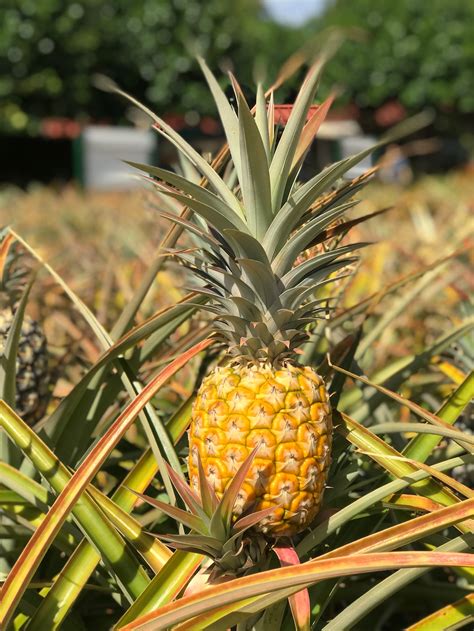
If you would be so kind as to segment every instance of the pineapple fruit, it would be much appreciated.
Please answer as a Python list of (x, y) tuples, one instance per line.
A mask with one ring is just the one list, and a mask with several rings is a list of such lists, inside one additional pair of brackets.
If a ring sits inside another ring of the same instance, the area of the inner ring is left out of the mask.
[[(218, 499), (222, 498), (242, 464), (256, 448), (256, 455), (247, 472), (233, 506), (233, 520), (253, 512), (269, 511), (252, 528), (269, 537), (293, 536), (309, 526), (320, 508), (330, 462), (332, 433), (331, 408), (326, 384), (311, 366), (300, 365), (297, 358), (317, 318), (327, 314), (330, 306), (325, 286), (342, 278), (337, 271), (357, 261), (350, 254), (362, 244), (341, 245), (330, 237), (347, 232), (346, 224), (337, 223), (356, 202), (351, 199), (369, 178), (340, 183), (343, 174), (368, 154), (369, 150), (328, 167), (304, 183), (298, 182), (298, 172), (331, 102), (327, 100), (309, 116), (322, 66), (318, 61), (309, 70), (282, 134), (276, 134), (273, 99), (258, 85), (255, 112), (251, 111), (235, 78), (231, 76), (239, 111), (235, 112), (204, 60), (199, 62), (214, 97), (227, 139), (231, 159), (222, 172), (208, 163), (159, 117), (146, 110), (153, 117), (156, 130), (171, 141), (207, 182), (207, 189), (172, 171), (136, 163), (129, 164), (151, 175), (162, 204), (162, 216), (186, 229), (196, 246), (174, 252), (195, 278), (194, 291), (208, 299), (204, 308), (214, 316), (214, 337), (223, 344), (224, 359), (202, 382), (194, 405), (189, 433), (189, 473), (191, 487), (199, 493), (199, 464)], [(177, 217), (171, 210), (177, 201), (194, 212)]]
[[(18, 414), (31, 426), (42, 418), (46, 410), (50, 397), (50, 373), (48, 365), (48, 355), (46, 338), (39, 323), (26, 314), (23, 319), (19, 336), (16, 363), (16, 380), (15, 407)], [(5, 349), (13, 324), (17, 306), (25, 286), (25, 281), (28, 271), (22, 260), (22, 254), (19, 249), (19, 245), (6, 230), (1, 230), (0, 235), (0, 357), (4, 354)]]
[(235, 364), (216, 368), (203, 382), (194, 405), (189, 436), (190, 447), (189, 468), (191, 483), (196, 487), (198, 478), (197, 457), (202, 457), (206, 477), (220, 497), (253, 448), (258, 447), (257, 455), (236, 499), (233, 510), (236, 517), (251, 506), (254, 511), (274, 508), (272, 513), (254, 527), (259, 531), (274, 535), (293, 535), (313, 520), (320, 506), (329, 464), (332, 434), (331, 413), (327, 391), (322, 379), (309, 367), (301, 367), (286, 361), (275, 367), (265, 363), (243, 365)]

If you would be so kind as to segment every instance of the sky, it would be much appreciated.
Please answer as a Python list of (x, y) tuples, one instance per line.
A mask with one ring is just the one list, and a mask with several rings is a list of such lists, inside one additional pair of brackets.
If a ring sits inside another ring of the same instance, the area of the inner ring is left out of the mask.
[(306, 20), (319, 14), (327, 3), (327, 0), (263, 0), (264, 4), (272, 17), (279, 22), (289, 24), (296, 26), (305, 22)]

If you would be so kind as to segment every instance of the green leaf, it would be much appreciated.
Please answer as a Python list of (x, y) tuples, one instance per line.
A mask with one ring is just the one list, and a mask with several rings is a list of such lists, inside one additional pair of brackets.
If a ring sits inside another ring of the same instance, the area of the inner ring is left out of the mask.
[(313, 247), (331, 238), (332, 238), (349, 233), (351, 228), (361, 223), (392, 210), (395, 207), (390, 206), (358, 217), (354, 219), (340, 223), (326, 230), (324, 230), (310, 243), (309, 247)]
[[(468, 525), (468, 521), (474, 514), (474, 497), (444, 508), (439, 509), (391, 527), (355, 540), (318, 557), (321, 558), (331, 558), (350, 554), (355, 555), (364, 554), (370, 552), (376, 552), (389, 551), (400, 548), (464, 520)], [(470, 521), (472, 526), (472, 518)]]
[(272, 195), (272, 211), (274, 215), (279, 211), (295, 154), (309, 109), (313, 101), (323, 64), (318, 60), (311, 67), (299, 92), (288, 121), (277, 146), (270, 165), (270, 175)]
[(444, 434), (452, 438), (464, 448), (472, 453), (473, 449), (469, 447), (471, 440), (464, 440), (464, 435), (462, 431), (457, 429), (451, 430), (448, 424), (438, 417), (421, 406), (374, 382), (340, 367), (332, 366), (334, 370), (372, 387), (382, 394), (394, 400), (402, 406), (409, 408), (414, 413), (428, 422), (442, 428), (448, 434)]
[[(286, 273), (282, 278), (282, 282), (285, 287), (292, 287), (300, 283), (311, 274), (317, 271), (322, 271), (329, 270), (325, 276), (329, 276), (329, 271), (333, 262), (339, 257), (369, 245), (364, 243), (357, 243), (339, 247), (322, 254), (318, 254), (313, 258), (303, 262)], [(341, 267), (353, 262), (353, 259), (347, 259), (339, 262)]]
[[(34, 279), (31, 279), (24, 291), (12, 320), (4, 345), (3, 352), (0, 356), (0, 400), (4, 400), (11, 407), (15, 407), (17, 362), (18, 348), (25, 311), (29, 295)], [(19, 463), (20, 459), (20, 454), (3, 433), (0, 436), (0, 461), (15, 465)]]
[(474, 450), (470, 446), (474, 445), (474, 437), (468, 434), (463, 434), (458, 430), (450, 430), (444, 427), (434, 427), (426, 423), (394, 422), (387, 422), (385, 423), (378, 423), (370, 426), (371, 431), (377, 435), (388, 433), (411, 432), (431, 435), (449, 438), (467, 448), (472, 453)]
[[(56, 535), (71, 511), (78, 525), (94, 546), (99, 550), (104, 562), (111, 567), (123, 592), (132, 603), (149, 582), (146, 572), (129, 549), (126, 543), (87, 493), (77, 497), (75, 502), (70, 504), (70, 511), (65, 512), (60, 522), (54, 522)], [(0, 400), (0, 426), (31, 461), (55, 492), (59, 494), (59, 498), (71, 484), (73, 477), (53, 453), (39, 438), (4, 402)], [(39, 552), (31, 545), (47, 527), (54, 507), (61, 503), (60, 498), (56, 500), (34, 533), (7, 577), (2, 592), (3, 616), (8, 617), (12, 614), (19, 597), (18, 591), (8, 589), (9, 584), (15, 585), (23, 576), (27, 576), (19, 588), (22, 593), (33, 575), (30, 568), (38, 565), (54, 537), (49, 537), (47, 547)], [(4, 623), (0, 614), (0, 624)]]
[[(331, 534), (358, 515), (385, 498), (401, 491), (408, 486), (427, 479), (431, 477), (430, 472), (412, 469), (411, 473), (407, 467), (399, 470), (400, 477), (379, 487), (355, 500), (346, 506), (314, 528), (309, 534), (304, 537), (297, 547), (297, 551), (300, 557), (307, 554), (313, 549), (320, 544)], [(440, 471), (448, 470), (467, 462), (474, 462), (474, 456), (464, 456), (466, 457), (449, 459), (440, 463), (433, 465), (433, 469)]]
[(255, 120), (264, 148), (267, 159), (267, 163), (270, 164), (271, 158), (271, 147), (269, 131), (268, 118), (266, 103), (266, 99), (263, 87), (261, 83), (258, 83), (257, 88), (255, 116)]
[[(197, 309), (192, 302), (206, 301), (204, 298), (195, 296), (191, 298), (187, 297), (179, 304), (164, 309), (134, 328), (112, 345), (88, 371), (67, 397), (62, 400), (59, 405), (49, 418), (45, 429), (51, 442), (55, 444), (56, 453), (67, 465), (77, 461), (78, 455), (84, 453), (84, 448), (80, 449), (84, 441), (87, 447), (90, 441), (90, 435), (83, 436), (84, 410), (93, 410), (97, 401), (98, 391), (112, 362), (116, 360), (129, 349), (132, 348), (144, 339), (155, 333), (163, 340), (180, 325), (183, 317), (187, 317)], [(87, 428), (91, 434), (95, 426)]]
[(241, 181), (241, 162), (239, 138), (239, 122), (236, 114), (230, 103), (215, 77), (205, 62), (203, 58), (199, 57), (197, 59), (214, 98), (225, 133), (230, 152), (236, 169), (239, 181)]
[(237, 214), (241, 213), (240, 205), (232, 192), (220, 177), (214, 168), (188, 143), (168, 124), (135, 98), (122, 90), (114, 84), (111, 89), (125, 98), (132, 103), (150, 117), (154, 122), (154, 127), (157, 131), (171, 142), (198, 170), (209, 182), (214, 189), (233, 209)]
[(352, 201), (327, 210), (310, 219), (303, 227), (293, 234), (272, 262), (272, 267), (274, 271), (278, 276), (282, 276), (292, 268), (296, 260), (309, 246), (319, 233), (331, 223), (343, 215), (357, 204), (357, 201)]
[(474, 621), (474, 593), (470, 593), (453, 603), (439, 609), (413, 624), (408, 627), (406, 631), (444, 631), (447, 629), (461, 628), (467, 626), (470, 622)]
[(19, 344), (25, 311), (30, 291), (34, 281), (33, 278), (28, 284), (23, 293), (22, 297), (14, 314), (6, 338), (4, 345), (3, 352), (0, 356), (0, 398), (12, 407), (15, 405), (16, 385), (16, 364)]
[(210, 234), (194, 223), (186, 219), (179, 215), (175, 215), (158, 209), (158, 214), (162, 217), (174, 223), (179, 225), (192, 234), (195, 234), (198, 238), (200, 240), (213, 248), (218, 249), (222, 247), (220, 243)]
[[(206, 340), (182, 355), (161, 371), (127, 407), (97, 443), (63, 489), (60, 495), (24, 549), (4, 584), (2, 594), (3, 598), (0, 608), (0, 624), (6, 625), (12, 616), (17, 604), (55, 536), (74, 505), (117, 443), (134, 421), (136, 416), (143, 407), (156, 393), (169, 378), (192, 357), (210, 345), (210, 340)], [(6, 404), (0, 402), (0, 412), (3, 419), (7, 413)]]
[[(345, 163), (349, 158), (339, 163), (336, 163), (326, 168), (300, 187), (277, 212), (263, 240), (263, 244), (271, 259), (281, 250), (291, 233), (316, 199), (321, 194), (326, 190), (347, 171)], [(360, 161), (367, 155), (364, 151), (364, 155), (360, 157)]]
[(252, 259), (239, 258), (238, 262), (244, 271), (249, 285), (254, 289), (256, 295), (262, 304), (267, 308), (275, 304), (279, 297), (280, 291), (275, 275), (269, 266)]
[(246, 233), (235, 230), (226, 229), (222, 232), (231, 245), (238, 258), (246, 258), (258, 261), (270, 267), (270, 265), (265, 251), (258, 240)]
[(317, 108), (315, 112), (304, 126), (296, 149), (291, 168), (292, 170), (298, 167), (300, 163), (310, 148), (321, 125), (325, 119), (334, 99), (334, 95), (332, 94), (322, 103)]
[[(52, 629), (55, 625), (59, 626), (69, 612), (100, 560), (100, 556), (94, 548), (84, 539), (73, 553), (34, 613), (30, 622), (32, 630)], [(158, 472), (158, 466), (151, 449), (147, 449), (112, 496), (113, 502), (123, 510), (131, 513), (137, 497), (128, 488), (143, 492)], [(192, 398), (189, 398), (176, 412), (170, 420), (167, 426), (172, 439), (176, 443), (183, 434), (189, 423), (191, 412)], [(61, 609), (57, 608), (57, 602), (61, 602)], [(157, 539), (151, 547), (156, 548)], [(159, 567), (153, 563), (152, 568)]]
[[(425, 114), (413, 117), (405, 121), (383, 137), (380, 141), (369, 148), (331, 165), (312, 178), (295, 192), (282, 207), (274, 208), (275, 217), (264, 238), (264, 246), (272, 260), (286, 241), (288, 236), (301, 218), (318, 196), (325, 191), (336, 181), (352, 168), (377, 149), (427, 124), (427, 118)], [(272, 167), (283, 139), (282, 136), (272, 163)], [(272, 193), (274, 183), (272, 178)]]
[(135, 519), (115, 501), (102, 493), (90, 484), (89, 491), (92, 496), (111, 522), (117, 529), (133, 546), (143, 557), (153, 571), (158, 572), (171, 555), (170, 550), (154, 537), (150, 534), (146, 532), (139, 522)]
[(237, 215), (237, 221), (242, 219), (242, 213), (237, 214), (234, 209), (230, 206), (217, 195), (214, 194), (202, 186), (196, 184), (173, 172), (153, 166), (125, 160), (124, 162), (135, 168), (163, 181), (179, 189), (185, 194), (190, 196), (199, 202), (211, 207), (224, 216), (233, 217)]
[[(466, 378), (450, 396), (438, 412), (437, 416), (444, 421), (453, 425), (474, 396), (474, 373), (470, 373)], [(432, 434), (427, 436), (417, 436), (412, 439), (403, 452), (406, 457), (424, 463), (433, 452), (440, 440), (437, 435)]]
[(178, 550), (165, 565), (162, 569), (152, 580), (148, 587), (125, 613), (115, 626), (118, 630), (129, 624), (138, 617), (154, 610), (173, 600), (186, 586), (193, 575), (203, 560), (203, 554), (190, 553)]
[[(406, 382), (408, 376), (413, 374), (422, 366), (430, 361), (432, 357), (440, 353), (451, 344), (468, 333), (474, 327), (474, 319), (463, 321), (453, 329), (436, 340), (433, 344), (416, 355), (408, 355), (395, 362), (390, 363), (373, 376), (371, 381), (378, 384), (383, 383), (385, 387), (393, 392)], [(363, 398), (361, 390), (356, 389), (342, 394), (339, 406), (340, 410), (351, 410), (351, 416), (356, 420), (361, 421), (369, 418), (371, 414), (386, 398), (386, 394), (377, 390), (366, 394)]]
[[(397, 450), (375, 435), (367, 428), (361, 425), (343, 412), (341, 416), (344, 423), (346, 436), (348, 440), (362, 450), (371, 458), (392, 475), (400, 477), (413, 472), (418, 468), (422, 468), (427, 466), (415, 461), (407, 461)], [(423, 495), (445, 506), (449, 506), (459, 501), (458, 497), (450, 490), (436, 480), (432, 479), (426, 482), (417, 483), (413, 486)]]
[(231, 215), (222, 214), (218, 208), (201, 202), (196, 199), (168, 190), (163, 190), (163, 193), (179, 201), (190, 208), (207, 222), (221, 231), (225, 229), (236, 229), (244, 232), (248, 232), (248, 228), (242, 219), (235, 212)]
[(196, 535), (192, 534), (178, 535), (160, 535), (158, 536), (164, 541), (171, 544), (171, 547), (199, 554), (205, 554), (214, 559), (219, 553), (222, 547), (222, 543), (219, 539), (206, 535)]
[[(97, 337), (102, 347), (106, 350), (113, 344), (110, 336), (91, 311), (53, 268), (27, 243), (19, 236), (12, 232), (15, 237), (45, 268), (62, 288), (82, 315)], [(156, 457), (161, 458), (160, 448), (155, 436), (155, 431), (165, 447), (168, 459), (173, 463), (178, 462), (174, 449), (162, 427), (154, 409), (151, 405), (147, 404), (145, 410), (140, 410), (139, 416)], [(141, 388), (125, 359), (118, 359), (117, 366), (123, 382), (130, 395), (134, 396), (139, 393)], [(70, 449), (74, 444), (73, 433), (78, 430), (72, 425), (71, 433), (67, 435), (66, 441)], [(61, 441), (57, 439), (54, 441), (58, 455), (65, 459), (61, 452)], [(168, 491), (172, 496), (172, 489), (168, 487)], [(96, 394), (95, 389), (93, 395), (95, 399)], [(73, 394), (77, 394), (75, 387)], [(64, 432), (64, 423), (61, 428)], [(95, 369), (99, 371), (96, 364)]]
[(249, 232), (259, 240), (263, 238), (273, 218), (271, 199), (270, 179), (267, 159), (264, 145), (257, 126), (244, 98), (239, 94), (238, 98), (239, 108), (239, 130), (241, 165), (241, 176), (240, 183)]

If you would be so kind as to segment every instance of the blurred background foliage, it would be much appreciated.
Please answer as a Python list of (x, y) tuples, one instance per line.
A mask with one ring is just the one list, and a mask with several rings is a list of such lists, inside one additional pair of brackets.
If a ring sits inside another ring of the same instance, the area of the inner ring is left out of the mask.
[(214, 113), (214, 108), (193, 58), (196, 49), (205, 55), (211, 68), (235, 69), (242, 83), (252, 86), (254, 67), (265, 65), (271, 78), (284, 59), (302, 43), (328, 26), (344, 27), (351, 36), (327, 69), (322, 94), (335, 84), (342, 87), (341, 103), (354, 103), (362, 112), (363, 122), (370, 126), (374, 109), (394, 100), (410, 112), (433, 106), (440, 115), (438, 128), (442, 131), (467, 130), (472, 122), (474, 107), (472, 80), (474, 64), (474, 3), (463, 0), (342, 0), (314, 3), (323, 8), (318, 16), (299, 26), (273, 21), (267, 8), (272, 3), (261, 0), (205, 0), (2, 0), (0, 10), (0, 132), (37, 134), (43, 117), (65, 117), (80, 121), (117, 122), (123, 119), (123, 103), (96, 90), (90, 81), (94, 73), (105, 73), (139, 98), (145, 100), (162, 113)]
[(252, 82), (252, 71), (260, 57), (270, 63), (273, 73), (298, 44), (299, 32), (262, 18), (262, 4), (257, 0), (234, 0), (228, 3), (219, 0), (94, 0), (2, 0), (0, 27), (0, 93), (2, 100), (0, 115), (0, 131), (7, 131), (36, 133), (42, 117), (55, 116), (116, 123), (123, 115), (123, 102), (99, 92), (93, 87), (91, 79), (95, 73), (104, 73), (118, 82), (124, 89), (149, 102), (161, 112), (186, 112), (194, 110), (201, 114), (214, 112), (212, 101), (193, 56), (197, 50), (206, 57), (211, 67), (237, 68), (242, 82)]
[(326, 87), (338, 84), (343, 86), (342, 97), (346, 102), (353, 102), (361, 109), (372, 110), (390, 101), (398, 101), (407, 111), (415, 112), (427, 107), (435, 108), (439, 116), (438, 125), (445, 128), (471, 125), (474, 111), (474, 93), (472, 89), (474, 70), (474, 3), (464, 0), (376, 0), (338, 0), (329, 5), (325, 14), (305, 27), (309, 30), (332, 26), (361, 29), (356, 38), (349, 39), (327, 69), (324, 79)]

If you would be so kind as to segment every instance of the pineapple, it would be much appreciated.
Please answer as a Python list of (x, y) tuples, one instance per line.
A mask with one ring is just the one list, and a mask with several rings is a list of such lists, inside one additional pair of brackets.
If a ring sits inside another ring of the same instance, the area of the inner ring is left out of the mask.
[(217, 494), (221, 496), (252, 449), (257, 447), (257, 456), (238, 494), (234, 507), (234, 516), (239, 516), (251, 506), (256, 511), (273, 508), (273, 512), (254, 527), (259, 531), (276, 536), (296, 534), (313, 520), (320, 506), (330, 459), (332, 423), (328, 395), (322, 379), (309, 367), (301, 367), (288, 360), (277, 360), (273, 365), (268, 363), (242, 364), (232, 362), (227, 366), (219, 367), (205, 379), (198, 393), (194, 407), (189, 435), (190, 448), (189, 469), (191, 483), (196, 489), (198, 480), (197, 457), (202, 458), (206, 476)]
[[(336, 224), (355, 203), (351, 198), (369, 178), (340, 183), (343, 174), (368, 154), (369, 150), (330, 166), (303, 184), (296, 181), (302, 162), (331, 103), (328, 99), (308, 118), (315, 94), (322, 63), (317, 62), (310, 68), (282, 134), (275, 133), (273, 95), (268, 98), (259, 84), (255, 112), (251, 111), (234, 77), (230, 76), (239, 106), (235, 112), (208, 66), (200, 59), (200, 65), (214, 97), (227, 138), (231, 160), (221, 175), (160, 118), (146, 110), (154, 119), (156, 130), (173, 143), (207, 181), (207, 189), (171, 171), (135, 163), (128, 163), (152, 176), (161, 200), (172, 198), (160, 214), (188, 230), (197, 247), (174, 252), (197, 280), (193, 290), (207, 298), (205, 307), (214, 317), (214, 335), (223, 345), (224, 354), (221, 362), (203, 381), (194, 404), (189, 434), (189, 474), (191, 487), (199, 493), (199, 462), (217, 498), (222, 498), (241, 466), (255, 448), (256, 453), (238, 493), (233, 509), (233, 520), (252, 512), (269, 511), (252, 528), (269, 537), (294, 536), (310, 525), (320, 508), (331, 458), (332, 424), (328, 387), (312, 367), (299, 364), (298, 356), (316, 319), (328, 313), (328, 299), (322, 287), (341, 278), (336, 272), (357, 260), (349, 254), (362, 244), (340, 246), (337, 240), (328, 251), (324, 246), (336, 232), (342, 234), (345, 227)], [(194, 212), (177, 216), (169, 211), (177, 201)]]
[[(50, 372), (48, 366), (48, 355), (46, 338), (38, 322), (27, 315), (23, 319), (19, 336), (16, 366), (16, 381), (15, 408), (19, 415), (30, 425), (34, 424), (44, 416), (50, 397)], [(1, 230), (0, 235), (0, 357), (4, 352), (14, 319), (17, 306), (23, 292), (27, 270), (22, 262), (18, 244), (7, 230)]]

